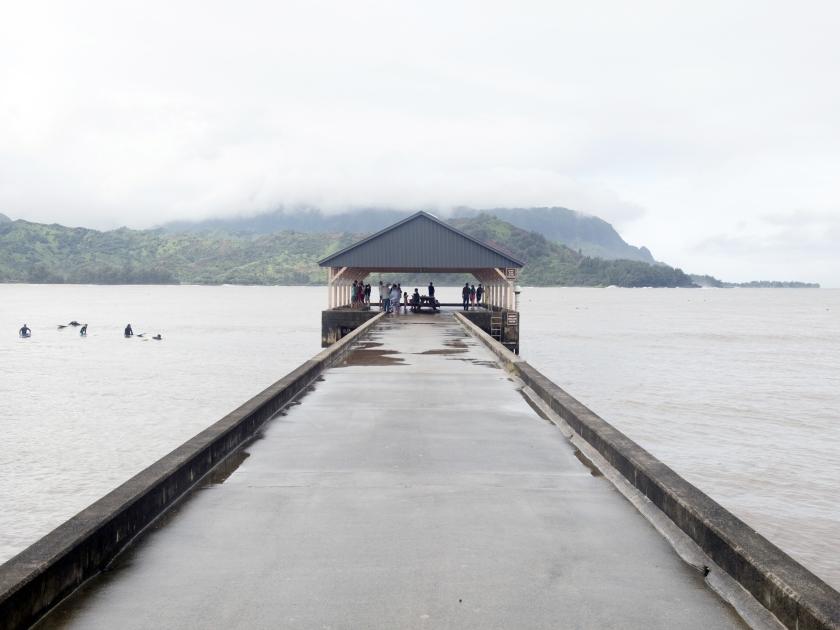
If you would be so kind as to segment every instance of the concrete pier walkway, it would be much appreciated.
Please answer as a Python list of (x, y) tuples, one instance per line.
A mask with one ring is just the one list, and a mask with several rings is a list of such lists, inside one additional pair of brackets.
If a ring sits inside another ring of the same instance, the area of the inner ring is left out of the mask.
[(445, 312), (438, 315), (403, 315), (381, 324), (343, 363), (326, 371), (310, 392), (268, 425), (244, 452), (164, 518), (115, 562), (113, 570), (94, 578), (40, 622), (38, 628), (598, 628), (744, 628), (739, 616), (707, 587), (700, 573), (686, 565), (648, 522), (602, 477), (592, 476), (558, 428), (534, 412), (505, 371)]

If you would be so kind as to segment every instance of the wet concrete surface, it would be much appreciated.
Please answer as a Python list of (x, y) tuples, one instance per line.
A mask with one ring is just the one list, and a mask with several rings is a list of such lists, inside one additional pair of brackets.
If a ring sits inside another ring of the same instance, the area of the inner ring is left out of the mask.
[[(406, 315), (386, 321), (341, 365), (328, 370), (308, 394), (265, 427), (261, 435), (233, 457), (175, 509), (166, 514), (104, 573), (92, 580), (37, 625), (41, 628), (556, 628), (744, 628), (736, 613), (707, 587), (701, 574), (684, 563), (644, 518), (569, 444), (560, 431), (528, 405), (504, 370), (445, 311), (439, 315)], [(446, 348), (460, 350), (455, 356), (434, 351)]]

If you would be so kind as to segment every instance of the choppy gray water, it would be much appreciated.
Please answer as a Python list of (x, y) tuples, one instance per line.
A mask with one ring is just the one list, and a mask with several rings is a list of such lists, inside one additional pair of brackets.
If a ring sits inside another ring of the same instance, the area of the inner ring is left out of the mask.
[[(649, 290), (525, 289), (522, 298), (522, 357), (836, 587), (840, 586), (840, 364), (840, 290)], [(0, 506), (0, 562), (7, 559), (321, 350), (320, 315), (326, 296), (323, 287), (122, 287), (0, 285)], [(162, 333), (163, 342), (123, 338), (122, 329), (129, 322), (136, 332)], [(55, 329), (73, 319), (91, 325), (88, 338), (80, 338), (76, 329)], [(34, 330), (32, 339), (17, 339), (17, 330), (25, 322)]]
[(528, 289), (522, 293), (522, 355), (555, 382), (832, 585), (840, 589), (840, 290), (762, 290)]

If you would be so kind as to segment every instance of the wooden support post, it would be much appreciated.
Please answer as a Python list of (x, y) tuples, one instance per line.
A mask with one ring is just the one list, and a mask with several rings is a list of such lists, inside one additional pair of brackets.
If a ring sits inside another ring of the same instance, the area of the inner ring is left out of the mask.
[(333, 268), (328, 266), (328, 309), (332, 309), (333, 305), (332, 292), (332, 282)]

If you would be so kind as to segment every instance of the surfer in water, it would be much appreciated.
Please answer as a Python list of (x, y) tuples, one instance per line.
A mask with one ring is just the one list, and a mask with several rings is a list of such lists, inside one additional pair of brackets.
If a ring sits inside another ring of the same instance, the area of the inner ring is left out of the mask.
[(162, 336), (159, 334), (156, 336), (152, 337), (152, 339), (157, 340), (162, 340)]
[(81, 327), (79, 335), (80, 334), (82, 336), (86, 336), (88, 324), (85, 324)]
[(134, 335), (132, 328), (130, 324), (128, 324), (125, 329), (124, 333), (126, 337), (130, 337)]
[(22, 328), (19, 331), (19, 336), (22, 337), (27, 337), (31, 336), (31, 331), (27, 326), (25, 323)]
[(73, 326), (76, 327), (81, 325), (75, 320), (74, 320), (69, 323), (69, 326)]

